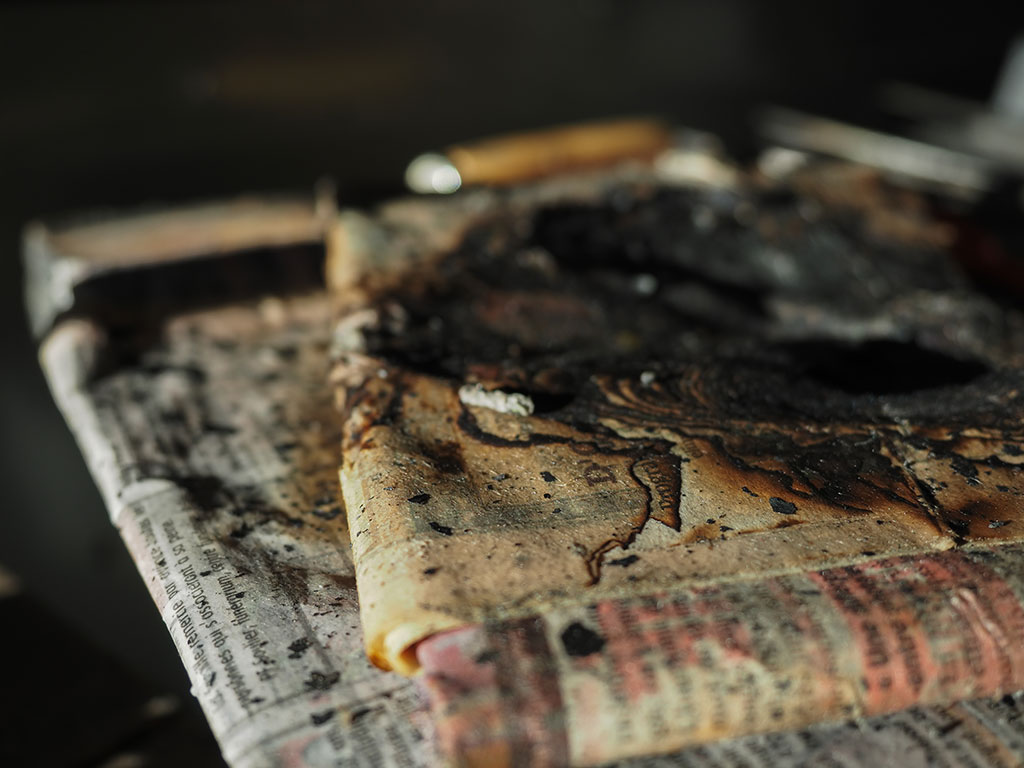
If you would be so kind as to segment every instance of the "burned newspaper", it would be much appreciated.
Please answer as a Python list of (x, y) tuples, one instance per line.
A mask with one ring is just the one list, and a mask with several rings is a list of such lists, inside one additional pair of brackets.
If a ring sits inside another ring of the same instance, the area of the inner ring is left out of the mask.
[(780, 179), (736, 171), (723, 182), (697, 184), (664, 165), (631, 164), (510, 187), (394, 202), (372, 213), (344, 212), (329, 235), (328, 280), (336, 307), (332, 375), (342, 420), (342, 493), (348, 516), (367, 651), (376, 665), (420, 678), (429, 696), (443, 750), (465, 764), (590, 765), (732, 737), (1003, 693), (1024, 687), (1024, 571), (1021, 561), (1024, 442), (1024, 316), (1013, 305), (977, 288), (964, 266), (956, 221), (936, 216), (927, 199), (859, 165), (810, 161)]
[[(926, 202), (853, 165), (812, 166), (779, 183), (705, 160), (714, 173), (697, 185), (675, 165), (637, 165), (437, 200), (415, 199), (337, 218), (310, 201), (250, 200), (31, 227), (26, 238), (30, 308), (48, 381), (178, 650), (225, 757), (232, 766), (596, 764), (621, 756), (673, 752), (626, 763), (641, 766), (1018, 765), (1024, 755), (1021, 709), (1020, 688), (1021, 587), (1017, 514), (1019, 317), (1004, 302), (977, 290), (963, 267), (957, 222), (933, 217)], [(330, 297), (317, 281), (324, 228), (328, 230)], [(417, 675), (411, 680), (368, 664), (363, 641), (375, 663)]]

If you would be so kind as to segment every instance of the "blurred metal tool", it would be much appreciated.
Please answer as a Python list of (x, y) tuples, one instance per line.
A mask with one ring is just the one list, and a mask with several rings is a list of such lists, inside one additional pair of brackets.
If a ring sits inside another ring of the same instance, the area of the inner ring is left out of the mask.
[(902, 83), (884, 85), (879, 95), (883, 110), (907, 122), (904, 137), (776, 107), (762, 111), (757, 120), (759, 134), (772, 145), (763, 155), (761, 164), (776, 164), (779, 149), (830, 156), (868, 165), (929, 190), (972, 201), (999, 190), (1020, 188), (1024, 179), (1024, 35), (1011, 46), (990, 105)]
[(996, 111), (1010, 118), (1020, 121), (1024, 121), (1024, 35), (1017, 38), (1012, 45), (1003, 68), (992, 99)]
[(923, 141), (998, 161), (1005, 172), (1024, 177), (1024, 35), (1012, 46), (994, 89), (991, 103), (978, 102), (951, 96), (908, 84), (896, 83), (885, 86), (880, 95), (883, 108), (888, 112), (911, 122), (910, 135)]
[(758, 126), (761, 136), (773, 144), (806, 152), (840, 158), (872, 167), (910, 182), (938, 188), (957, 197), (973, 198), (990, 187), (995, 173), (994, 162), (971, 154), (955, 151), (920, 141), (864, 128), (783, 108), (769, 108), (759, 115)]
[(652, 160), (672, 144), (672, 133), (662, 121), (648, 118), (632, 118), (570, 125), (530, 132), (511, 134), (449, 147), (444, 152), (420, 155), (411, 162), (406, 171), (405, 182), (411, 190), (421, 193), (451, 193), (463, 186), (480, 185), (506, 185), (565, 172), (603, 166), (630, 159)]

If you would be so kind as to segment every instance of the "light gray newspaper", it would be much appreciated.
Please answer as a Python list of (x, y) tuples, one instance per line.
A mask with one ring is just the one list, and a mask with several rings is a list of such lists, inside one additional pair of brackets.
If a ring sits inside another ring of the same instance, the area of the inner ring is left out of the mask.
[[(427, 765), (419, 700), (413, 684), (373, 668), (365, 659), (344, 521), (336, 500), (329, 395), (319, 382), (323, 337), (308, 333), (322, 316), (322, 304), (270, 302), (260, 308), (228, 310), (172, 320), (165, 329), (169, 344), (146, 357), (143, 366), (90, 380), (90, 363), (102, 355), (103, 332), (87, 321), (68, 321), (53, 332), (41, 353), (55, 396), (78, 439), (113, 519), (133, 556), (191, 677), (192, 686), (230, 765)], [(268, 334), (276, 321), (290, 324), (286, 330)]]

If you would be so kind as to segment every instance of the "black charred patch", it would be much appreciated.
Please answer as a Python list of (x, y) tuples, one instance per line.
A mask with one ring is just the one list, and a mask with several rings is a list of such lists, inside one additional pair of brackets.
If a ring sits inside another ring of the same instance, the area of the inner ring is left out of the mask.
[(530, 390), (525, 393), (531, 400), (534, 404), (534, 414), (539, 415), (546, 415), (563, 410), (573, 402), (576, 396), (575, 393), (567, 392), (547, 392)]
[(301, 658), (311, 646), (310, 640), (306, 638), (301, 638), (292, 642), (288, 647), (289, 653), (288, 658), (293, 659)]
[(853, 394), (903, 394), (949, 386), (958, 386), (970, 383), (990, 370), (987, 366), (977, 361), (964, 359), (906, 342), (886, 340), (874, 340), (857, 344), (847, 344), (839, 342), (808, 342), (790, 345), (789, 349), (800, 362), (804, 363), (804, 375), (830, 388)]
[(417, 504), (425, 504), (431, 499), (431, 495), (427, 493), (420, 493), (408, 498), (409, 502)]
[(631, 554), (625, 557), (608, 561), (607, 565), (612, 566), (617, 566), (627, 568), (641, 559), (636, 555)]
[(952, 470), (963, 477), (968, 485), (980, 485), (980, 481), (977, 468), (971, 461), (958, 454), (953, 454), (950, 458), (950, 465)]
[(376, 711), (376, 708), (364, 707), (366, 708), (360, 708), (352, 711), (350, 715), (350, 722), (354, 723), (373, 712)]
[(465, 474), (465, 469), (460, 445), (456, 442), (442, 442), (433, 446), (428, 454), (431, 462), (437, 471), (447, 474)]
[(239, 431), (236, 427), (226, 424), (210, 422), (205, 422), (202, 426), (203, 433), (214, 434), (225, 436), (229, 436), (235, 434)]
[(450, 536), (453, 534), (453, 530), (451, 527), (440, 524), (434, 521), (429, 521), (429, 525), (434, 531), (438, 533), (446, 536)]
[(311, 510), (313, 515), (324, 520), (332, 520), (339, 516), (342, 512), (342, 507), (336, 504), (328, 507), (315, 507)]
[(606, 643), (605, 639), (595, 631), (578, 622), (573, 622), (561, 634), (561, 640), (567, 654), (573, 657), (585, 657), (600, 652)]
[(205, 513), (212, 513), (229, 502), (230, 495), (223, 481), (212, 475), (189, 475), (189, 476), (173, 478), (173, 482), (185, 491), (192, 503), (200, 510)]
[(791, 515), (797, 513), (797, 506), (793, 503), (779, 497), (770, 497), (769, 502), (773, 510), (778, 514)]
[(332, 719), (336, 714), (335, 710), (331, 709), (318, 713), (311, 714), (311, 721), (314, 726), (323, 725)]
[(323, 673), (318, 671), (314, 671), (307, 680), (304, 681), (304, 685), (308, 690), (327, 691), (338, 682), (340, 678), (340, 672)]

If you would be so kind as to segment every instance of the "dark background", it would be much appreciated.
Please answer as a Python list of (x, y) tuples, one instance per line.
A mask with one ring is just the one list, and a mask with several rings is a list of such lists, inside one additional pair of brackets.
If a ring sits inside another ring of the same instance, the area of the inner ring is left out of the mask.
[[(872, 118), (874, 87), (887, 80), (902, 80), (981, 100), (987, 100), (1009, 41), (1024, 28), (1024, 10), (1011, 17), (992, 4), (815, 3), (714, 1), (661, 3), (626, 0), (419, 3), (409, 0), (364, 6), (275, 4), (3, 4), (0, 12), (0, 564), (20, 575), (27, 596), (70, 634), (120, 662), (130, 677), (188, 700), (185, 675), (160, 620), (107, 518), (75, 445), (49, 398), (22, 315), (18, 237), (25, 221), (54, 214), (226, 196), (249, 191), (310, 190), (322, 175), (336, 179), (342, 204), (362, 204), (397, 190), (405, 162), (420, 151), (489, 133), (615, 114), (660, 112), (679, 123), (718, 132), (740, 157), (754, 150), (750, 116), (760, 104), (779, 103), (859, 121)], [(29, 632), (0, 611), (0, 637)], [(61, 679), (69, 691), (87, 676), (73, 671)], [(31, 653), (15, 663), (32, 667)]]

